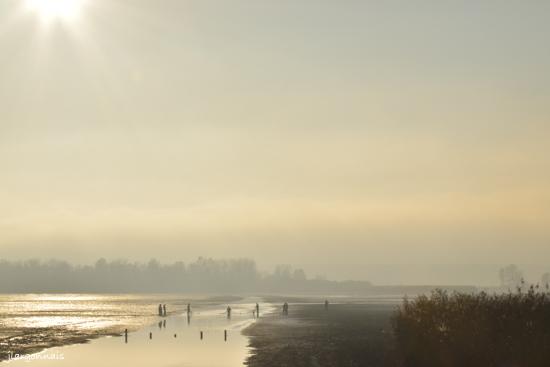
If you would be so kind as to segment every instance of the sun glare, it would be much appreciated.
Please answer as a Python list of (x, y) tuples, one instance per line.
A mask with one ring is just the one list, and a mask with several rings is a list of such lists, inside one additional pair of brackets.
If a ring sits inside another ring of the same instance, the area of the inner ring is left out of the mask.
[(29, 9), (35, 12), (45, 21), (59, 20), (70, 21), (75, 19), (79, 14), (85, 0), (26, 0), (26, 4)]

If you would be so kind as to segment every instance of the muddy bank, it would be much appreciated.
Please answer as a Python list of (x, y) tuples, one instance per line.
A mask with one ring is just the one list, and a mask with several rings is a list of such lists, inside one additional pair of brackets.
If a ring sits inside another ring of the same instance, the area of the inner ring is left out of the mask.
[(283, 367), (320, 366), (327, 367), (360, 366), (383, 366), (386, 356), (389, 352), (388, 345), (391, 345), (391, 331), (390, 318), (396, 306), (392, 304), (331, 304), (327, 312), (322, 304), (309, 304), (290, 305), (289, 317), (277, 313), (265, 316), (243, 332), (250, 337), (251, 356), (246, 360), (249, 367)]
[[(36, 353), (44, 350), (50, 348), (74, 344), (79, 344), (86, 343), (93, 339), (106, 336), (113, 336), (120, 335), (124, 332), (125, 326), (119, 326), (102, 329), (92, 330), (68, 330), (64, 327), (32, 328), (11, 331), (10, 336), (0, 338), (0, 361), (7, 360), (10, 353), (11, 355), (20, 354), (19, 355)], [(129, 331), (137, 330), (139, 326), (132, 326)]]

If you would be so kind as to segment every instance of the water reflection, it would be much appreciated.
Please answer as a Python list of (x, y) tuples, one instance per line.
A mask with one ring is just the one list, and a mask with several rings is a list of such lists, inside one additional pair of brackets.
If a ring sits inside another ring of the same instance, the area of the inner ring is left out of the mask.
[[(83, 367), (132, 365), (134, 367), (155, 365), (155, 367), (174, 366), (204, 367), (209, 366), (242, 366), (248, 352), (248, 340), (239, 332), (254, 320), (250, 315), (255, 303), (248, 302), (232, 305), (232, 318), (228, 319), (223, 304), (207, 304), (196, 307), (193, 313), (184, 311), (157, 321), (152, 325), (135, 332), (125, 332), (119, 337), (97, 339), (86, 345), (75, 345), (48, 349), (40, 354), (44, 355), (63, 354), (63, 360), (34, 359), (33, 365), (46, 367), (73, 366), (77, 365)], [(7, 366), (12, 367), (29, 366), (25, 361), (10, 361)]]

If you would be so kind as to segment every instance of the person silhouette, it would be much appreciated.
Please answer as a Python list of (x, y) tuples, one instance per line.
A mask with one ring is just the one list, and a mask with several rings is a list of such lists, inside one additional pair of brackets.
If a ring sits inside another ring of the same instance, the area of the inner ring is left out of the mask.
[(231, 317), (231, 308), (229, 305), (226, 310), (227, 314), (227, 319), (230, 319)]
[(328, 299), (327, 301), (326, 299), (324, 304), (325, 310), (328, 310), (329, 304)]
[(166, 308), (166, 304), (164, 304), (163, 307), (163, 316), (166, 316), (167, 315)]
[(256, 317), (259, 318), (260, 314), (259, 308), (259, 304), (257, 302), (256, 305)]
[(160, 316), (164, 315), (163, 314), (162, 304), (159, 304), (158, 309), (158, 315)]

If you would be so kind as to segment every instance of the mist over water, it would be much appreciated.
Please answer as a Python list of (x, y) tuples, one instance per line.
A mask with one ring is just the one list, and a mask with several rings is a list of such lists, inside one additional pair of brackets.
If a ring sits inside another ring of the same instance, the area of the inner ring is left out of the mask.
[[(371, 281), (380, 284), (494, 284), (494, 278), (483, 270), (467, 268), (470, 264), (542, 266), (549, 257), (550, 188), (549, 119), (550, 54), (547, 45), (549, 4), (545, 1), (478, 2), (422, 0), (320, 2), (311, 0), (297, 1), (113, 0), (6, 0), (0, 2), (0, 51), (8, 56), (0, 62), (0, 250), (8, 260), (56, 258), (88, 266), (101, 257), (146, 262), (153, 256), (165, 263), (180, 259), (188, 263), (200, 256), (219, 258), (253, 258), (262, 271), (272, 271), (277, 264), (287, 264), (330, 279)], [(402, 273), (397, 266), (383, 270), (382, 264), (404, 265)], [(428, 269), (411, 270), (410, 265)]]

